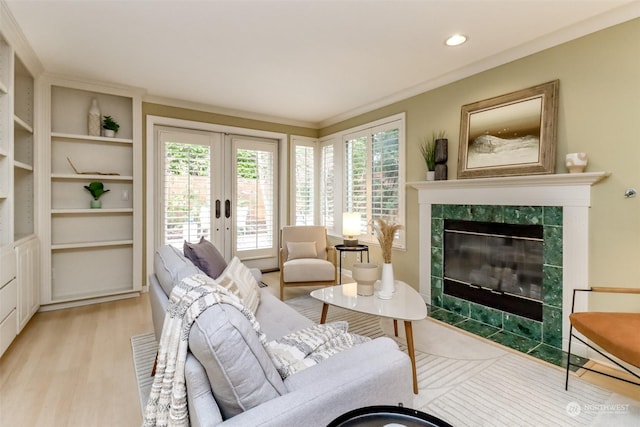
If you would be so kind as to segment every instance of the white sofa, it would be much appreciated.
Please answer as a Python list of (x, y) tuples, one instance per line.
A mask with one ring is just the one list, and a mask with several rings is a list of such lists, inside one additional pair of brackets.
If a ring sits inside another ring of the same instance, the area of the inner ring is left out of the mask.
[[(376, 405), (402, 405), (412, 407), (413, 400), (410, 358), (389, 338), (378, 338), (337, 354), (322, 362), (292, 375), (283, 381), (280, 377), (246, 318), (236, 309), (229, 305), (221, 304), (207, 308), (192, 326), (189, 339), (189, 351), (185, 371), (191, 426), (235, 425), (240, 426), (324, 426), (341, 414), (360, 407)], [(174, 284), (186, 276), (200, 272), (181, 252), (169, 246), (163, 246), (155, 252), (155, 273), (150, 276), (150, 297), (156, 338), (160, 335), (169, 294)], [(268, 340), (273, 340), (294, 331), (313, 325), (311, 321), (294, 310), (263, 288), (256, 317)]]

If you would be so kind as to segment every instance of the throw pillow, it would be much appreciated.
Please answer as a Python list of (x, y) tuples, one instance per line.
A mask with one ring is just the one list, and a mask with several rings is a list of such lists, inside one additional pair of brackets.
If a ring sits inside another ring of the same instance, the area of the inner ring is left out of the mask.
[(287, 242), (288, 260), (298, 259), (303, 258), (317, 258), (316, 242)]
[(240, 297), (245, 305), (254, 315), (260, 303), (260, 292), (259, 285), (250, 270), (240, 261), (238, 257), (234, 257), (222, 273), (216, 280), (219, 284), (233, 292), (234, 287), (238, 289)]
[(195, 244), (185, 241), (183, 247), (184, 255), (196, 265), (201, 270), (211, 278), (215, 278), (220, 275), (227, 265), (223, 256), (211, 242), (202, 237), (197, 244)]

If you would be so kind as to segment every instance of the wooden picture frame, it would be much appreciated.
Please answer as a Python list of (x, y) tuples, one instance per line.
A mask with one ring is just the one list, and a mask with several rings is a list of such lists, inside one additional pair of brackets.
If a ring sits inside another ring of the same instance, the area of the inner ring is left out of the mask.
[(556, 156), (556, 130), (558, 107), (559, 79), (522, 90), (462, 106), (457, 178), (470, 178), (554, 173)]

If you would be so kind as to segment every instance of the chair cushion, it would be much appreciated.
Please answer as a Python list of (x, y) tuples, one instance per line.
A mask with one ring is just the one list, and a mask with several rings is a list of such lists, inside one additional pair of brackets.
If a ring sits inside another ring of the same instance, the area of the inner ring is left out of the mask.
[(570, 320), (573, 327), (594, 343), (609, 353), (626, 362), (636, 367), (640, 367), (640, 339), (638, 339), (638, 331), (640, 331), (640, 313), (618, 313), (596, 312), (577, 312), (570, 314)]
[(191, 261), (184, 257), (180, 251), (172, 246), (168, 245), (163, 245), (156, 250), (154, 257), (154, 270), (159, 283), (166, 295), (169, 296), (175, 284), (184, 278), (201, 272)]
[(234, 257), (221, 274), (215, 279), (219, 284), (224, 287), (239, 295), (245, 305), (251, 312), (255, 314), (260, 302), (260, 290), (259, 285), (251, 271), (240, 261), (238, 257)]
[(295, 260), (286, 261), (283, 265), (283, 279), (285, 283), (296, 282), (330, 281), (335, 280), (335, 266), (329, 261), (318, 259), (293, 259)]
[(298, 259), (303, 258), (317, 258), (316, 242), (287, 242), (288, 260)]
[(221, 274), (227, 265), (226, 261), (222, 255), (212, 243), (203, 237), (201, 237), (200, 241), (196, 244), (185, 241), (183, 247), (184, 255), (190, 260), (208, 276), (215, 279), (217, 277)]
[(217, 304), (208, 308), (200, 315), (191, 328), (189, 339), (189, 349), (205, 369), (216, 401), (224, 420), (286, 393), (285, 386), (253, 328), (245, 316), (233, 306), (226, 304)]

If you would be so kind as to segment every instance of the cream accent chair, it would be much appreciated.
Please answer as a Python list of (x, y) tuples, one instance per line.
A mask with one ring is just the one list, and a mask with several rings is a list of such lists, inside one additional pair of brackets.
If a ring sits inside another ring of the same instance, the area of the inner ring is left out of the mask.
[(335, 247), (328, 245), (326, 228), (322, 226), (286, 226), (281, 229), (280, 266), (280, 299), (284, 301), (284, 288), (292, 286), (332, 286), (337, 284), (337, 275), (336, 252)]

